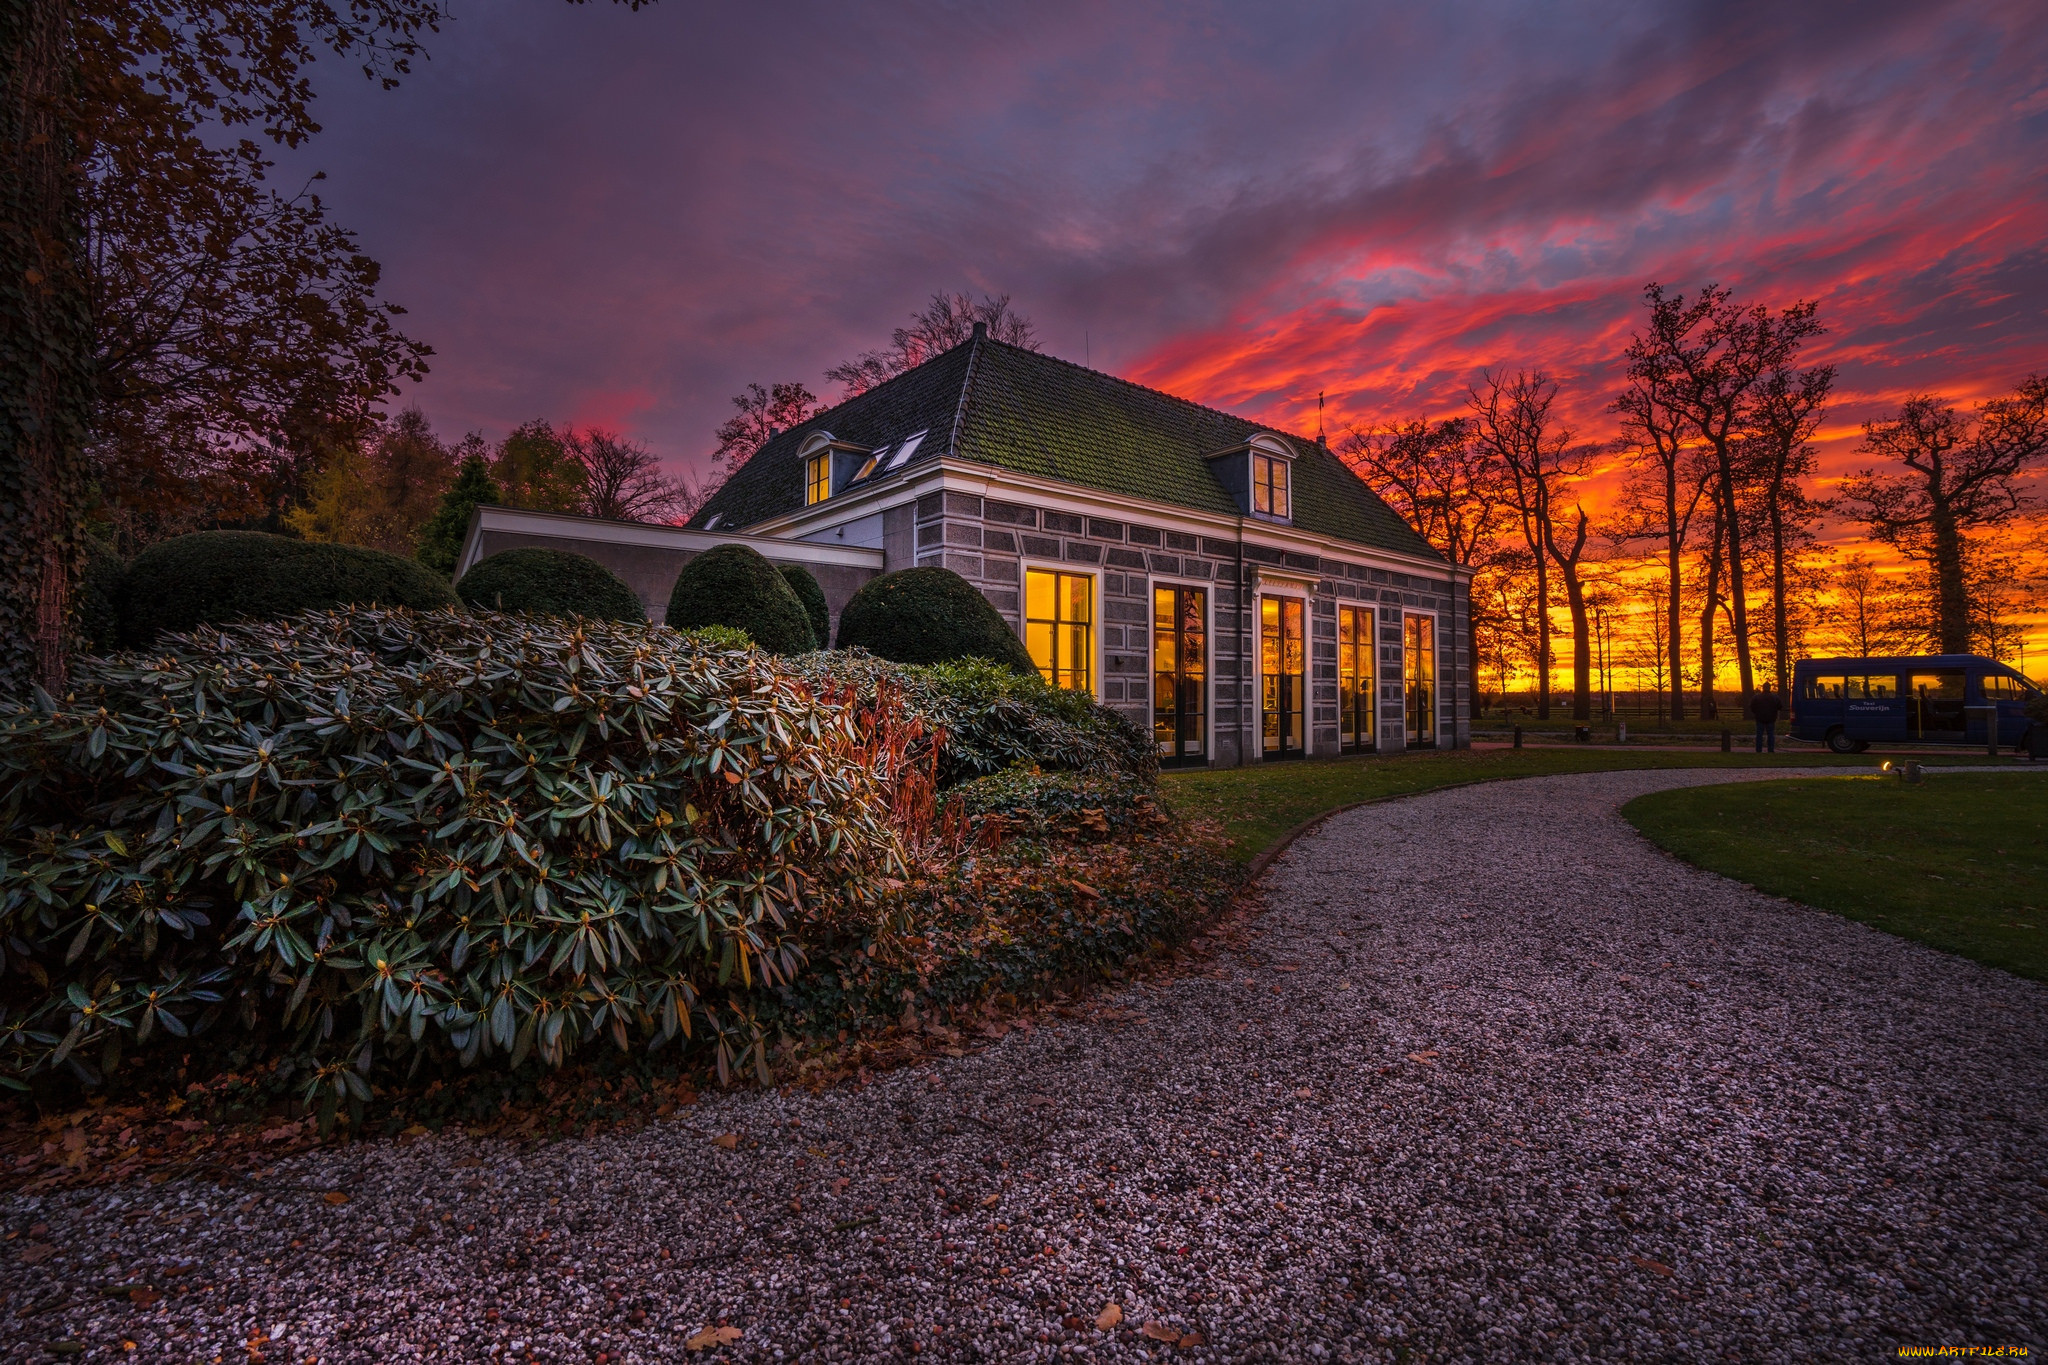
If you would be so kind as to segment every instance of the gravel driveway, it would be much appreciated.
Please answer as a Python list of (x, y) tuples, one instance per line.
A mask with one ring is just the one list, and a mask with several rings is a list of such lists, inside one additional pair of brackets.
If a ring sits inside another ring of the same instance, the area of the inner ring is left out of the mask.
[[(1682, 867), (1637, 837), (1614, 812), (1635, 794), (1737, 775), (1669, 771), (1548, 778), (1466, 788), (1365, 808), (1334, 819), (1274, 865), (1253, 937), (1200, 970), (1114, 996), (1121, 1018), (1017, 1032), (986, 1051), (823, 1093), (716, 1097), (639, 1132), (525, 1148), (446, 1137), (302, 1156), (249, 1186), (169, 1184), (6, 1200), (0, 1332), (8, 1359), (42, 1359), (50, 1341), (81, 1344), (90, 1359), (269, 1361), (951, 1359), (1874, 1360), (1910, 1345), (2048, 1345), (2047, 990)], [(686, 1339), (723, 1323), (729, 1343), (689, 1355)]]

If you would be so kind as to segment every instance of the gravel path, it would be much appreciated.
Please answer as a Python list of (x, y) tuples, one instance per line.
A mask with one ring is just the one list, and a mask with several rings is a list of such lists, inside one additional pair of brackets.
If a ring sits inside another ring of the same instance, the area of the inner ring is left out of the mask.
[[(1123, 1019), (1017, 1032), (985, 1051), (818, 1095), (744, 1094), (711, 1099), (640, 1132), (530, 1148), (444, 1137), (305, 1156), (234, 1189), (180, 1182), (1, 1202), (0, 1352), (26, 1361), (64, 1340), (103, 1360), (270, 1361), (951, 1359), (1452, 1360), (1876, 1360), (1903, 1345), (2047, 1345), (2048, 990), (1684, 868), (1639, 839), (1614, 812), (1637, 793), (1737, 776), (1721, 770), (1546, 778), (1442, 792), (1341, 815), (1276, 863), (1254, 937), (1201, 972), (1122, 991)], [(731, 1343), (688, 1355), (686, 1339), (723, 1323)]]

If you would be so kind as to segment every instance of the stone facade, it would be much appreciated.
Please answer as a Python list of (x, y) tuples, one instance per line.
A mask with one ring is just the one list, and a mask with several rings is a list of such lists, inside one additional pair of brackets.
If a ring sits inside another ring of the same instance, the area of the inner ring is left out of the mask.
[[(1212, 761), (1225, 767), (1257, 759), (1259, 729), (1258, 598), (1262, 592), (1282, 592), (1304, 598), (1308, 652), (1306, 720), (1313, 754), (1339, 751), (1338, 605), (1352, 603), (1376, 607), (1379, 749), (1398, 749), (1408, 745), (1403, 689), (1404, 615), (1427, 612), (1436, 618), (1436, 746), (1463, 745), (1455, 717), (1470, 714), (1467, 608), (1464, 591), (1449, 578), (1398, 573), (1351, 559), (1311, 554), (1257, 540), (1255, 527), (1242, 542), (945, 489), (924, 494), (915, 503), (915, 564), (949, 568), (973, 583), (1019, 633), (1023, 634), (1023, 576), (1027, 567), (1084, 571), (1096, 576), (1101, 701), (1144, 727), (1151, 727), (1152, 589), (1156, 583), (1204, 586), (1209, 590)], [(903, 567), (892, 553), (889, 568)]]

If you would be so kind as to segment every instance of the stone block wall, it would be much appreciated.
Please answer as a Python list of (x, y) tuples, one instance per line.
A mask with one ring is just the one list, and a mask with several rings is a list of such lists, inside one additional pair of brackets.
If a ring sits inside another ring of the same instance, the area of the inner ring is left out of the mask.
[[(915, 504), (915, 563), (950, 568), (975, 585), (1021, 636), (1025, 567), (1086, 569), (1101, 577), (1096, 626), (1101, 642), (1101, 700), (1145, 728), (1152, 724), (1150, 661), (1153, 580), (1211, 584), (1210, 701), (1215, 763), (1229, 767), (1258, 756), (1257, 620), (1253, 608), (1260, 567), (1315, 580), (1308, 613), (1310, 734), (1316, 753), (1333, 753), (1338, 745), (1337, 604), (1350, 601), (1378, 606), (1381, 748), (1400, 748), (1406, 743), (1402, 686), (1402, 606), (1438, 613), (1439, 744), (1461, 742), (1451, 720), (1469, 700), (1462, 589), (1455, 599), (1449, 582), (1248, 541), (1240, 548), (1238, 542), (946, 490), (924, 495)], [(893, 544), (889, 567), (900, 564)]]

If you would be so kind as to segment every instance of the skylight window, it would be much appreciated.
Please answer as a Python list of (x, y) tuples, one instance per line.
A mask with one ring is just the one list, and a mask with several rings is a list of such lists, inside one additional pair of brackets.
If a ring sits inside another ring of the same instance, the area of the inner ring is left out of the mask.
[(896, 453), (888, 462), (886, 468), (891, 469), (899, 468), (908, 462), (916, 451), (927, 431), (920, 431), (907, 439)]

